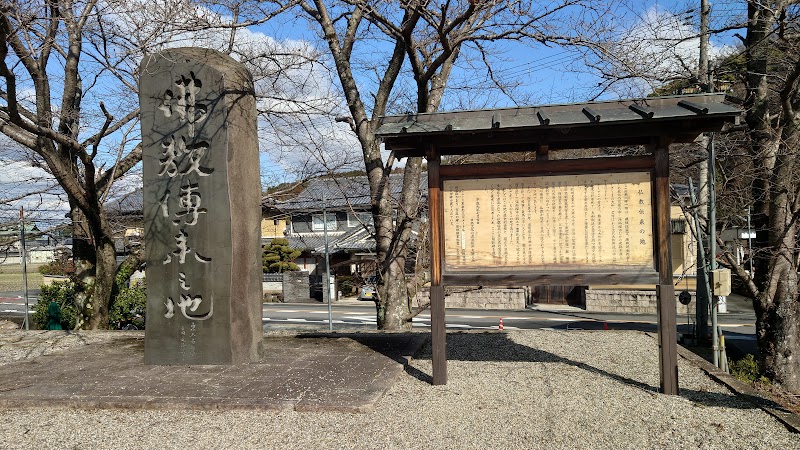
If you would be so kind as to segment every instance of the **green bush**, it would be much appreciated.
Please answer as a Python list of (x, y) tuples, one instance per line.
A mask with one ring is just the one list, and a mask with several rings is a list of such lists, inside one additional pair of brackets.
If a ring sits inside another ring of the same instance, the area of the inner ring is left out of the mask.
[(752, 354), (748, 354), (745, 358), (735, 361), (729, 358), (728, 360), (728, 364), (730, 372), (733, 376), (740, 380), (748, 383), (752, 383), (756, 381), (767, 382), (767, 378), (762, 375), (761, 367)]
[(264, 273), (280, 273), (290, 271), (296, 271), (300, 269), (293, 261), (302, 254), (301, 250), (290, 247), (288, 239), (278, 238), (272, 240), (270, 244), (264, 248), (262, 259), (262, 268)]
[(39, 329), (47, 329), (48, 321), (48, 307), (51, 301), (56, 301), (59, 305), (61, 309), (61, 325), (64, 330), (71, 330), (76, 328), (77, 309), (75, 301), (75, 286), (73, 282), (69, 281), (55, 282), (50, 285), (42, 285), (39, 299), (36, 305), (32, 319)]
[(343, 296), (347, 296), (351, 295), (355, 293), (356, 287), (352, 276), (337, 276), (337, 278), (339, 289), (342, 293)]
[(109, 327), (116, 329), (123, 329), (129, 324), (133, 324), (138, 329), (144, 329), (146, 312), (147, 296), (145, 283), (141, 282), (128, 287), (121, 288), (114, 300), (109, 312)]

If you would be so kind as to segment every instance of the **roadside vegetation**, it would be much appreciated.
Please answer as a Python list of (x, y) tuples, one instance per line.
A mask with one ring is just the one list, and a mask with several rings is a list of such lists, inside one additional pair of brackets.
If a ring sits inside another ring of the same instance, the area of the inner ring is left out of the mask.
[(61, 313), (61, 326), (63, 330), (71, 330), (75, 329), (77, 321), (77, 311), (75, 299), (75, 285), (71, 280), (55, 282), (49, 285), (45, 285), (41, 286), (41, 293), (38, 301), (35, 306), (35, 311), (31, 319), (37, 328), (41, 330), (47, 330), (49, 317), (48, 310), (50, 303), (54, 301), (59, 305)]

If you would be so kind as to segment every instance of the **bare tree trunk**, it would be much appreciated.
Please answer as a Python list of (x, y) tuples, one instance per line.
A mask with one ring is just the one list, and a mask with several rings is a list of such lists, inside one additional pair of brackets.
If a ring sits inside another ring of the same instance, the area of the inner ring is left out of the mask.
[[(756, 324), (761, 363), (766, 375), (777, 384), (796, 392), (800, 392), (800, 301), (796, 260), (798, 221), (796, 160), (800, 151), (800, 116), (795, 109), (797, 104), (796, 87), (800, 64), (795, 62), (782, 86), (771, 85), (768, 75), (776, 63), (770, 61), (770, 52), (775, 52), (773, 31), (788, 2), (774, 2), (771, 8), (752, 1), (748, 7), (747, 62), (747, 120), (751, 141), (751, 153), (756, 171), (752, 191), (755, 214), (753, 220), (755, 228), (759, 231), (756, 242), (757, 251), (755, 284), (758, 293), (753, 302), (756, 315)], [(777, 103), (772, 97), (776, 90), (780, 95)]]
[(104, 329), (108, 328), (109, 311), (109, 299), (111, 298), (116, 272), (116, 253), (112, 239), (108, 236), (104, 236), (96, 247), (96, 259), (94, 283), (91, 292), (91, 301), (85, 306), (85, 310), (90, 313), (89, 320), (87, 324), (87, 328), (92, 329)]
[(103, 215), (96, 213), (89, 217), (84, 212), (74, 207), (71, 213), (73, 222), (73, 254), (76, 270), (75, 275), (79, 284), (79, 288), (76, 296), (77, 308), (82, 314), (76, 325), (79, 329), (103, 329), (108, 328), (109, 301), (112, 297), (117, 266), (116, 261), (116, 252), (111, 229)]

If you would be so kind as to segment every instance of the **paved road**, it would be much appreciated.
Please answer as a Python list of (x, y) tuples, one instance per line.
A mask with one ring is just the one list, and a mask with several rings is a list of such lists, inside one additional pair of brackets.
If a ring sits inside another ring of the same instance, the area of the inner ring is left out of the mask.
[[(501, 318), (506, 329), (532, 329), (536, 328), (600, 330), (604, 329), (656, 331), (656, 315), (592, 313), (576, 309), (565, 311), (556, 311), (541, 309), (513, 311), (463, 309), (447, 309), (446, 320), (448, 329), (497, 329)], [(291, 329), (328, 328), (328, 310), (325, 304), (277, 304), (268, 303), (263, 306), (264, 329)], [(333, 304), (333, 327), (349, 329), (376, 329), (375, 306), (370, 302), (343, 301)], [(755, 332), (755, 315), (741, 307), (726, 314), (720, 314), (720, 322), (728, 340), (753, 341)], [(0, 315), (18, 317), (24, 315), (24, 299), (20, 293), (0, 293)], [(430, 315), (428, 310), (413, 319), (413, 327), (418, 328), (430, 328)], [(678, 333), (689, 332), (686, 316), (678, 316)], [(29, 311), (33, 313), (36, 297), (30, 296)]]
[[(0, 292), (0, 314), (7, 315), (24, 315), (25, 307), (25, 300), (22, 292)], [(33, 314), (35, 304), (36, 304), (39, 291), (34, 292), (29, 291), (28, 301), (29, 307), (29, 312)]]
[[(470, 309), (448, 309), (446, 313), (447, 328), (482, 329), (497, 329), (501, 318), (506, 329), (522, 328), (583, 329), (625, 329), (649, 331), (656, 331), (656, 315), (593, 313), (578, 310), (572, 311), (527, 310), (517, 311), (482, 310)], [(321, 304), (264, 304), (264, 318), (265, 328), (288, 328), (313, 325), (328, 326), (328, 311), (326, 306)], [(374, 306), (370, 303), (347, 302), (333, 305), (333, 326), (374, 328), (376, 322)], [(724, 330), (743, 335), (754, 334), (754, 315), (750, 313), (733, 313), (722, 316), (721, 323)], [(430, 315), (427, 311), (414, 318), (413, 327), (430, 327)], [(679, 331), (686, 332), (686, 317), (678, 317)]]
[[(497, 330), (501, 317), (505, 329), (601, 330), (637, 330), (651, 332), (657, 332), (657, 319), (655, 315), (599, 313), (592, 313), (576, 309), (565, 311), (555, 311), (540, 309), (517, 311), (460, 309), (450, 308), (446, 312), (446, 325), (448, 329), (476, 329)], [(264, 330), (289, 329), (328, 329), (328, 311), (325, 304), (264, 304)], [(747, 353), (755, 353), (757, 349), (755, 338), (755, 315), (744, 303), (744, 307), (730, 308), (728, 313), (719, 315), (720, 324), (726, 338), (729, 356), (739, 359)], [(333, 305), (333, 329), (376, 329), (375, 309), (372, 303), (344, 301)], [(413, 319), (413, 328), (430, 328), (430, 316), (428, 310)], [(687, 325), (687, 316), (678, 316), (678, 334), (693, 332), (693, 327)], [(694, 316), (688, 320), (693, 324)]]

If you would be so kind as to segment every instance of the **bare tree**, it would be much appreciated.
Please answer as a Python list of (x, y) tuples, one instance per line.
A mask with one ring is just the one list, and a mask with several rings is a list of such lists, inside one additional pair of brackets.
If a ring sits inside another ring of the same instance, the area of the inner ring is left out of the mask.
[[(167, 47), (202, 44), (236, 54), (256, 69), (265, 60), (292, 59), (297, 55), (280, 55), (275, 48), (237, 37), (237, 31), (245, 27), (262, 23), (282, 11), (253, 2), (223, 1), (197, 2), (178, 0), (154, 3), (145, 1), (47, 0), (12, 1), (1, 0), (0, 8), (0, 132), (32, 153), (64, 192), (68, 201), (73, 228), (73, 250), (81, 283), (79, 327), (106, 328), (116, 264), (113, 236), (114, 230), (104, 206), (115, 181), (123, 177), (141, 161), (138, 137), (137, 67), (142, 57)], [(281, 75), (274, 70), (255, 74), (263, 80)], [(278, 63), (282, 70), (292, 66)]]
[(800, 38), (798, 1), (783, 0), (770, 2), (749, 1), (745, 42), (746, 78), (745, 116), (750, 140), (749, 152), (754, 166), (752, 197), (755, 213), (754, 225), (760, 230), (757, 243), (762, 249), (756, 261), (756, 273), (754, 279), (741, 267), (735, 267), (736, 273), (744, 279), (752, 296), (757, 319), (757, 335), (762, 363), (769, 378), (796, 392), (800, 392), (800, 291), (798, 287), (798, 254), (800, 234), (800, 97)]
[[(348, 123), (358, 139), (370, 186), (373, 218), (375, 226), (379, 279), (377, 309), (378, 327), (382, 329), (408, 329), (413, 315), (410, 311), (407, 286), (404, 277), (408, 252), (412, 245), (412, 227), (420, 213), (420, 176), (423, 167), (421, 158), (408, 158), (403, 168), (402, 189), (399, 198), (392, 198), (389, 175), (396, 161), (391, 153), (382, 159), (380, 144), (374, 135), (382, 115), (410, 110), (419, 113), (436, 111), (441, 105), (454, 72), (474, 69), (474, 63), (479, 60), (499, 93), (502, 83), (492, 75), (489, 55), (494, 43), (510, 40), (565, 43), (570, 39), (564, 32), (563, 22), (568, 10), (588, 2), (577, 0), (549, 2), (494, 0), (433, 2), (417, 0), (390, 2), (375, 0), (343, 0), (339, 1), (301, 0), (298, 7), (317, 28), (326, 44), (346, 101), (349, 114), (339, 119)], [(469, 61), (473, 66), (458, 67), (457, 61)]]
[[(753, 225), (757, 230), (756, 249), (751, 257), (755, 259), (755, 275), (748, 270), (747, 262), (738, 261), (732, 248), (725, 249), (721, 261), (738, 275), (752, 299), (757, 319), (757, 335), (762, 366), (771, 380), (795, 392), (800, 392), (800, 295), (798, 287), (798, 256), (800, 233), (800, 95), (800, 21), (800, 3), (796, 0), (764, 1), (743, 0), (726, 3), (734, 14), (724, 17), (714, 17), (713, 3), (710, 33), (742, 29), (746, 36), (736, 35), (742, 41), (732, 54), (717, 58), (707, 78), (711, 83), (724, 78), (734, 83), (730, 92), (745, 109), (745, 126), (718, 138), (717, 143), (728, 156), (717, 162), (720, 176), (717, 182), (723, 222), (743, 224), (736, 216), (743, 214), (747, 204), (753, 206)], [(647, 79), (657, 86), (681, 76), (619, 63), (639, 57), (634, 50), (619, 40), (598, 49), (589, 47), (588, 54), (597, 61), (596, 67), (613, 67), (614, 71), (603, 71), (608, 86), (621, 80)], [(694, 70), (694, 61), (684, 58), (686, 85), (697, 84), (705, 78)], [(690, 33), (674, 37), (682, 42), (700, 38)]]
[[(84, 99), (91, 95), (90, 87), (96, 79), (83, 75), (80, 70), (88, 36), (98, 27), (97, 2), (46, 1), (42, 2), (3, 2), (0, 23), (0, 75), (4, 81), (3, 98), (4, 104), (0, 110), (0, 131), (18, 143), (32, 150), (44, 160), (49, 170), (68, 196), (76, 239), (73, 251), (82, 263), (80, 273), (86, 282), (86, 296), (82, 298), (82, 320), (88, 328), (104, 327), (107, 321), (108, 305), (116, 266), (112, 232), (99, 201), (112, 182), (139, 161), (141, 155), (136, 149), (114, 164), (114, 171), (101, 171), (99, 156), (102, 139), (112, 134), (136, 118), (138, 111), (133, 108), (117, 120), (102, 101), (96, 100), (92, 109), (86, 109)], [(93, 116), (103, 118), (89, 127), (81, 120)], [(51, 69), (57, 65), (63, 70), (57, 75)]]

